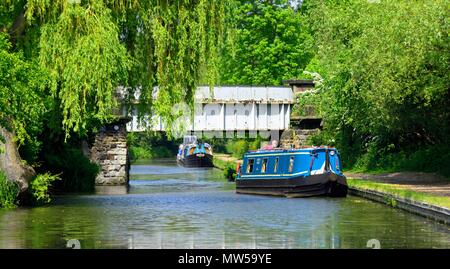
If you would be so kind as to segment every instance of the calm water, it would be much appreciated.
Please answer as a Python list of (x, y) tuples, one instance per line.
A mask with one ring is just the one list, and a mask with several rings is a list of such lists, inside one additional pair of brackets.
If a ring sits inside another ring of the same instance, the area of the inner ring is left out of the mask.
[(21, 208), (13, 210), (0, 210), (0, 248), (65, 248), (68, 240), (78, 239), (82, 248), (366, 248), (367, 240), (378, 239), (382, 248), (450, 248), (450, 228), (392, 208), (355, 197), (338, 199), (320, 198), (292, 199), (234, 194), (234, 184), (225, 182), (221, 171), (213, 169), (178, 168), (173, 160), (159, 160), (145, 165), (136, 165), (131, 168), (132, 179), (128, 189), (119, 187), (99, 189), (97, 194), (56, 197), (51, 205), (37, 208)]

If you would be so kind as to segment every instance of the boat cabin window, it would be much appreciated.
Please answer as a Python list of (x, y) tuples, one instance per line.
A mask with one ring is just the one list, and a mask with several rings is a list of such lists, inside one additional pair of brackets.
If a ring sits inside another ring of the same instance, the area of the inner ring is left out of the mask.
[(291, 173), (293, 172), (294, 162), (294, 158), (296, 157), (292, 156), (290, 158), (288, 172)]
[(275, 157), (274, 169), (274, 173), (276, 173), (277, 172), (279, 159), (278, 156), (276, 159)]
[(247, 167), (246, 172), (248, 174), (253, 172), (254, 163), (254, 159), (248, 159)]
[(195, 136), (184, 136), (183, 143), (184, 144), (195, 144), (197, 141), (197, 137)]
[(267, 158), (263, 159), (262, 162), (261, 173), (266, 173), (266, 171), (268, 160)]

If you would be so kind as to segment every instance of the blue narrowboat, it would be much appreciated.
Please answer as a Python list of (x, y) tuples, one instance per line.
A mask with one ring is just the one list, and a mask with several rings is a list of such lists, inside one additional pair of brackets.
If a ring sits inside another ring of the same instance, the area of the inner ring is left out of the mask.
[(213, 167), (213, 162), (212, 147), (207, 143), (203, 143), (198, 141), (196, 136), (185, 136), (183, 143), (179, 146), (179, 150), (177, 156), (177, 163), (183, 166), (188, 167)]
[(280, 149), (249, 151), (244, 156), (242, 166), (238, 166), (236, 182), (236, 193), (272, 195), (291, 197), (303, 197), (323, 195), (335, 197), (346, 197), (348, 188), (345, 176), (343, 175), (339, 152), (335, 148), (329, 147), (310, 147), (312, 148), (292, 149)]

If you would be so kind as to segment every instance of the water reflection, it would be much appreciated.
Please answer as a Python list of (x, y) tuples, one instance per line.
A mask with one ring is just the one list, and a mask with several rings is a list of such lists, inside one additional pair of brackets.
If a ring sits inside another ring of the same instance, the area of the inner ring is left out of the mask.
[(129, 186), (95, 186), (95, 194), (100, 195), (123, 195), (128, 194), (129, 190)]
[(447, 227), (401, 211), (355, 197), (340, 199), (320, 198), (292, 199), (234, 194), (234, 183), (227, 183), (221, 172), (215, 169), (188, 169), (176, 166), (173, 160), (163, 160), (154, 163), (132, 167), (130, 187), (124, 191), (112, 188), (105, 188), (95, 195), (69, 196), (57, 197), (52, 205), (38, 208), (21, 208), (10, 211), (0, 211), (0, 248), (65, 248), (67, 240), (78, 239), (82, 248), (365, 248), (368, 240), (374, 238), (380, 240), (382, 248), (450, 248), (450, 233)]

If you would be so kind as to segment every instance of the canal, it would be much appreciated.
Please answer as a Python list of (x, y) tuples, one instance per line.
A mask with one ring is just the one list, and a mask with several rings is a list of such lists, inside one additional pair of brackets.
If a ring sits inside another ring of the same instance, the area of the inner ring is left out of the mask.
[(118, 187), (99, 189), (97, 194), (87, 195), (68, 195), (56, 197), (50, 205), (36, 208), (19, 208), (12, 210), (0, 210), (0, 248), (65, 248), (69, 239), (77, 239), (82, 248), (365, 248), (369, 239), (377, 239), (383, 248), (450, 248), (450, 232), (449, 227), (405, 212), (353, 196), (338, 199), (324, 198), (292, 199), (234, 194), (234, 183), (225, 182), (221, 171), (216, 169), (179, 168), (173, 160), (155, 160), (151, 162), (131, 166), (131, 179), (129, 189)]

